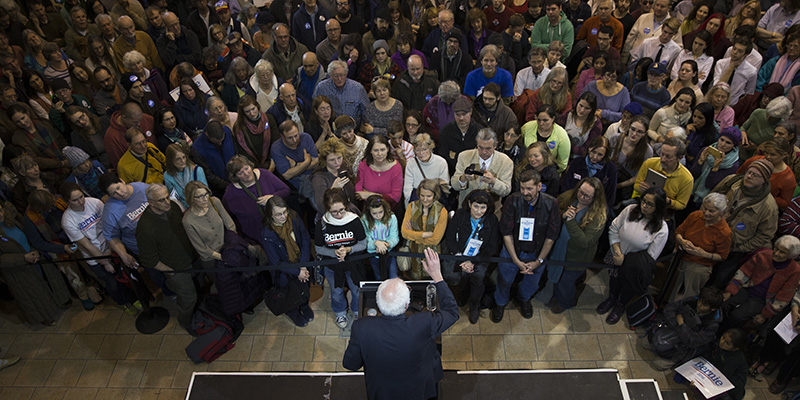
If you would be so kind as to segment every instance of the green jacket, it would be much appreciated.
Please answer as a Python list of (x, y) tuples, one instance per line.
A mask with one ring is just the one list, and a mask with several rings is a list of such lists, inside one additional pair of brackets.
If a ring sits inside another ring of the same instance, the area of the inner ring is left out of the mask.
[(571, 53), (575, 37), (574, 28), (564, 12), (562, 11), (560, 15), (560, 21), (557, 26), (552, 26), (547, 16), (543, 16), (536, 21), (530, 36), (531, 46), (539, 47), (547, 50), (550, 43), (555, 40), (561, 41), (565, 47), (561, 60), (563, 63)]

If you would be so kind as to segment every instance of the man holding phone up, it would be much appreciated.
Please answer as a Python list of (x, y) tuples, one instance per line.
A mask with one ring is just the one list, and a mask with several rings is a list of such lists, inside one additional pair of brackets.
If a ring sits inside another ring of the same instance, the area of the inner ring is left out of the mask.
[(497, 195), (497, 200), (495, 208), (499, 214), (501, 207), (500, 199), (510, 193), (512, 176), (514, 166), (512, 160), (505, 154), (495, 150), (498, 140), (495, 132), (490, 128), (482, 128), (476, 136), (477, 148), (459, 153), (455, 173), (451, 178), (451, 186), (459, 192), (459, 205), (463, 202), (472, 191), (479, 189), (486, 189)]

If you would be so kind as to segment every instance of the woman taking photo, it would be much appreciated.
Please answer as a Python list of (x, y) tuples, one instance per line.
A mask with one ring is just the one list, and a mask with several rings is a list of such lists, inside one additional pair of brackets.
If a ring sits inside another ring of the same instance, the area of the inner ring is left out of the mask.
[(270, 155), (271, 135), (271, 128), (266, 114), (260, 110), (260, 106), (253, 97), (246, 95), (239, 99), (237, 110), (238, 114), (236, 121), (233, 128), (233, 136), (235, 149), (237, 154), (242, 154), (254, 163), (255, 168), (261, 168), (274, 171), (275, 167)]
[(164, 177), (164, 183), (171, 195), (174, 195), (182, 203), (184, 208), (188, 208), (191, 204), (184, 195), (187, 184), (193, 181), (197, 181), (207, 186), (208, 185), (203, 168), (194, 164), (187, 156), (187, 148), (178, 143), (174, 143), (167, 146), (165, 150), (165, 155), (166, 165)]
[(698, 64), (693, 60), (686, 60), (682, 62), (678, 71), (678, 75), (677, 79), (673, 79), (667, 89), (671, 97), (674, 98), (681, 89), (685, 88), (689, 88), (693, 90), (697, 99), (703, 99), (703, 93), (699, 86), (698, 71)]
[(597, 97), (589, 91), (581, 94), (574, 109), (561, 115), (558, 120), (558, 125), (564, 128), (568, 135), (570, 140), (572, 152), (571, 158), (581, 158), (586, 155), (587, 145), (591, 140), (602, 135), (602, 124), (599, 117), (596, 116), (597, 104)]
[(738, 147), (741, 142), (741, 134), (737, 127), (730, 127), (721, 130), (719, 138), (716, 143), (702, 149), (699, 156), (691, 167), (690, 171), (694, 177), (694, 181), (692, 195), (695, 207), (699, 208), (706, 195), (720, 182), (727, 176), (735, 174), (739, 164), (739, 149)]
[(363, 124), (363, 129), (368, 139), (375, 135), (386, 135), (389, 122), (402, 120), (403, 114), (403, 103), (392, 97), (390, 91), (391, 90), (390, 81), (384, 77), (379, 77), (372, 85), (372, 90), (375, 95), (375, 100), (368, 105), (365, 112), (365, 117), (368, 122)]
[(688, 88), (682, 88), (667, 106), (661, 108), (653, 115), (648, 130), (648, 135), (653, 143), (662, 143), (666, 138), (667, 134), (672, 128), (681, 127), (687, 124), (692, 115), (692, 109), (694, 108), (696, 99), (693, 90)]
[(700, 103), (695, 107), (690, 120), (684, 127), (688, 135), (687, 140), (687, 151), (686, 156), (688, 165), (693, 165), (695, 158), (699, 156), (702, 149), (715, 143), (719, 138), (719, 129), (713, 119), (714, 108), (708, 103)]
[(668, 228), (664, 218), (667, 206), (665, 191), (658, 188), (648, 188), (640, 198), (638, 203), (627, 206), (613, 221), (609, 229), (609, 239), (613, 264), (619, 268), (610, 268), (609, 297), (596, 308), (598, 314), (603, 315), (611, 311), (605, 321), (610, 324), (616, 324), (624, 312), (627, 303), (645, 292), (649, 283), (634, 285), (637, 280), (624, 278), (628, 274), (637, 274), (651, 276), (655, 266), (655, 261), (661, 253), (668, 239)]
[(375, 135), (370, 139), (366, 149), (364, 159), (359, 163), (356, 187), (356, 199), (364, 200), (373, 195), (380, 195), (395, 208), (400, 200), (403, 187), (403, 170), (389, 150), (390, 146), (387, 138), (382, 135)]
[(528, 148), (532, 143), (541, 142), (545, 144), (545, 148), (552, 153), (552, 158), (557, 165), (559, 171), (565, 170), (569, 161), (571, 148), (571, 141), (568, 134), (562, 127), (555, 123), (556, 116), (555, 109), (550, 105), (546, 104), (539, 107), (536, 114), (536, 119), (525, 123), (521, 128), (524, 145)]
[(189, 132), (191, 137), (197, 137), (202, 131), (208, 120), (205, 103), (209, 97), (208, 95), (199, 90), (194, 81), (188, 78), (184, 78), (180, 80), (179, 89), (180, 95), (174, 106), (174, 111), (179, 124), (185, 132)]
[(526, 119), (529, 121), (534, 120), (539, 116), (537, 112), (542, 105), (547, 104), (552, 105), (556, 111), (558, 116), (572, 109), (572, 97), (569, 91), (568, 82), (568, 76), (565, 68), (554, 68), (547, 76), (542, 86), (534, 92), (525, 108), (526, 112)]
[(366, 250), (366, 236), (362, 224), (357, 215), (347, 210), (348, 201), (341, 189), (332, 188), (326, 191), (324, 197), (325, 213), (316, 225), (315, 238), (315, 248), (318, 259), (325, 260), (338, 260), (337, 264), (324, 266), (324, 275), (329, 284), (331, 296), (331, 308), (335, 315), (335, 323), (339, 328), (344, 329), (349, 325), (350, 321), (348, 317), (347, 302), (343, 287), (347, 285), (351, 293), (350, 312), (358, 319), (359, 301), (359, 283), (365, 275), (361, 262), (353, 262), (348, 260), (348, 256)]
[[(551, 260), (559, 261), (582, 262), (586, 263), (591, 262), (596, 252), (599, 239), (606, 224), (608, 204), (605, 200), (605, 193), (600, 180), (594, 177), (584, 177), (574, 188), (563, 193), (557, 198), (562, 214), (562, 222), (561, 232), (550, 255)], [(575, 306), (577, 302), (576, 293), (576, 281), (585, 272), (584, 268), (563, 267), (548, 265), (547, 272), (549, 281), (554, 281), (553, 298), (546, 304), (554, 314), (559, 314)]]
[[(267, 211), (264, 217), (260, 240), (262, 246), (271, 265), (311, 261), (311, 239), (306, 227), (295, 211), (290, 209), (283, 198), (274, 195), (266, 204)], [(305, 267), (301, 268), (288, 268), (272, 271), (272, 284), (282, 287), (288, 286), (292, 280), (297, 280), (308, 293), (310, 282), (310, 271)], [(314, 313), (307, 300), (296, 309), (288, 311), (286, 314), (296, 326), (303, 327), (314, 319)]]
[(533, 169), (540, 173), (542, 187), (540, 191), (555, 197), (559, 192), (560, 185), (558, 169), (551, 152), (549, 151), (545, 142), (534, 142), (527, 148), (526, 159), (515, 168), (514, 179), (512, 183), (512, 192), (518, 191), (520, 186), (519, 179), (523, 172), (530, 169)]
[(159, 133), (157, 137), (157, 147), (163, 152), (165, 152), (167, 147), (172, 144), (176, 144), (185, 143), (191, 146), (192, 142), (192, 139), (188, 134), (178, 127), (177, 118), (171, 107), (162, 107), (157, 111), (155, 120), (159, 128)]
[(200, 259), (200, 264), (203, 269), (214, 268), (217, 260), (222, 260), (221, 252), (223, 247), (226, 231), (236, 232), (236, 225), (218, 198), (213, 196), (206, 184), (200, 181), (190, 181), (185, 186), (185, 198), (190, 205), (184, 214), (182, 222), (188, 237), (192, 245), (197, 252)]
[(287, 197), (291, 194), (287, 185), (268, 170), (257, 168), (253, 168), (254, 164), (242, 155), (238, 154), (233, 156), (226, 166), (230, 184), (225, 191), (223, 200), (226, 207), (234, 216), (241, 233), (247, 238), (259, 241), (261, 229), (261, 221), (266, 213), (266, 203), (272, 196)]
[(406, 208), (410, 202), (418, 199), (417, 188), (422, 181), (426, 179), (432, 179), (436, 181), (440, 184), (440, 188), (443, 186), (449, 189), (450, 176), (447, 163), (445, 159), (434, 152), (435, 144), (429, 134), (425, 133), (421, 133), (415, 137), (413, 142), (415, 155), (413, 159), (408, 161), (403, 182), (403, 191)]
[[(427, 248), (431, 248), (438, 253), (442, 250), (440, 244), (444, 236), (447, 224), (447, 211), (439, 201), (440, 195), (439, 183), (431, 179), (424, 179), (417, 189), (419, 200), (411, 202), (405, 213), (401, 229), (402, 236), (408, 241), (409, 251), (415, 253), (420, 253)], [(413, 279), (417, 280), (421, 279), (426, 275), (421, 264), (418, 259), (412, 257), (410, 273)]]
[(110, 164), (106, 153), (104, 141), (104, 135), (110, 124), (109, 118), (105, 116), (100, 117), (86, 109), (78, 106), (71, 106), (66, 108), (65, 118), (70, 124), (72, 132), (71, 134), (72, 144), (88, 153), (91, 158), (96, 159), (104, 166), (108, 167)]
[(603, 70), (603, 76), (598, 80), (589, 83), (583, 91), (593, 93), (597, 99), (597, 116), (608, 122), (615, 122), (621, 119), (621, 114), (626, 105), (630, 102), (630, 94), (627, 87), (617, 81), (617, 77), (623, 72), (623, 68), (619, 62), (615, 60), (609, 60)]
[(679, 52), (674, 61), (670, 76), (673, 81), (678, 80), (683, 63), (687, 61), (694, 61), (696, 64), (695, 72), (697, 72), (697, 81), (694, 85), (701, 86), (709, 76), (712, 67), (714, 63), (711, 44), (712, 39), (711, 34), (706, 31), (702, 31), (692, 40), (692, 47)]
[(580, 158), (576, 158), (571, 161), (568, 168), (561, 176), (560, 191), (567, 191), (573, 189), (578, 182), (590, 177), (596, 177), (600, 182), (604, 189), (606, 204), (615, 205), (617, 185), (617, 168), (615, 164), (609, 160), (612, 150), (609, 140), (602, 136), (598, 136), (587, 145), (587, 156)]
[[(494, 201), (491, 194), (485, 190), (474, 190), (467, 196), (462, 207), (457, 210), (448, 224), (445, 234), (445, 241), (450, 254), (472, 257), (491, 257), (496, 254), (499, 246), (499, 223), (494, 210)], [(468, 259), (461, 261), (445, 261), (442, 266), (442, 275), (449, 285), (455, 289), (457, 298), (467, 300), (469, 320), (471, 324), (477, 324), (480, 314), (480, 303), (485, 290), (484, 279), (489, 264), (485, 262), (473, 262)]]
[[(366, 200), (361, 219), (367, 239), (367, 253), (384, 255), (399, 243), (399, 234), (397, 218), (392, 212), (388, 203), (381, 196), (373, 195)], [(376, 256), (369, 258), (369, 260), (375, 280), (384, 280), (398, 277), (396, 257)], [(385, 259), (385, 267), (381, 268), (381, 259)]]
[(332, 137), (323, 143), (318, 150), (318, 164), (310, 179), (315, 196), (314, 203), (319, 216), (324, 213), (324, 195), (327, 190), (333, 188), (341, 189), (348, 200), (348, 209), (354, 212), (359, 211), (355, 203), (355, 180), (344, 161), (346, 154), (346, 148), (337, 137)]
[(333, 126), (336, 116), (332, 108), (332, 102), (327, 96), (321, 95), (314, 98), (312, 105), (312, 112), (306, 125), (304, 125), (306, 133), (312, 136), (318, 150), (329, 139), (335, 137)]

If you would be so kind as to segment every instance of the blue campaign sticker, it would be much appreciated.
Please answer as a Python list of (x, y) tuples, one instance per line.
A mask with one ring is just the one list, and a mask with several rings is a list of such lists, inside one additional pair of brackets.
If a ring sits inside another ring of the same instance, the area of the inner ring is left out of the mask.
[(425, 98), (426, 103), (427, 102), (430, 101), (432, 97), (431, 95), (427, 95)]
[(8, 240), (8, 239), (4, 237), (0, 237), (0, 241), (1, 240), (5, 242), (9, 241)]
[(309, 30), (310, 28), (311, 30), (311, 25), (310, 23), (306, 23), (305, 25), (305, 29)]
[(598, 30), (597, 28), (593, 28), (591, 31), (591, 34), (595, 36), (598, 34)]
[(134, 75), (132, 75), (129, 77), (129, 81), (132, 82), (137, 82), (135, 81), (139, 80), (138, 76)]
[(155, 102), (153, 100), (149, 100), (148, 102), (148, 106), (151, 108), (153, 108), (155, 106)]
[(267, 122), (265, 122), (264, 130), (265, 128), (265, 130), (269, 129), (269, 125), (268, 120)]
[(208, 109), (204, 110), (205, 115), (208, 116), (209, 114), (208, 110), (206, 110)]
[(147, 137), (151, 137), (152, 136), (152, 132), (149, 130), (145, 132), (145, 134)]
[(649, 34), (651, 30), (649, 29), (651, 28), (644, 28), (644, 32), (645, 34)]
[(556, 143), (551, 141), (552, 142), (547, 142), (548, 147), (552, 150), (556, 147)]
[(736, 224), (736, 229), (740, 231), (744, 230), (746, 226), (745, 224), (740, 222)]
[(792, 26), (793, 21), (794, 20), (790, 19), (786, 21), (785, 25), (787, 28)]
[(541, 188), (540, 192), (546, 192), (547, 188), (547, 185), (543, 183), (541, 184)]

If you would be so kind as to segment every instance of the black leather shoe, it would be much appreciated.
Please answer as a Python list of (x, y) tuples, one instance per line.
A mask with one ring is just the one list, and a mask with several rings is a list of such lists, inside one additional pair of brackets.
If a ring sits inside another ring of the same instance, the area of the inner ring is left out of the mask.
[(469, 322), (472, 324), (477, 324), (478, 321), (480, 316), (480, 309), (477, 307), (470, 307), (469, 312)]
[(292, 321), (297, 327), (303, 327), (307, 326), (308, 322), (301, 314), (298, 310), (291, 310), (293, 311), (286, 312), (286, 314)]
[(533, 314), (532, 304), (530, 299), (527, 299), (529, 300), (519, 302), (520, 308), (520, 312), (523, 318), (528, 319), (532, 318)]
[(313, 311), (308, 304), (303, 304), (305, 305), (300, 306), (299, 311), (303, 318), (304, 318), (309, 322), (314, 320), (315, 315)]
[(613, 308), (607, 317), (606, 320), (607, 323), (612, 325), (618, 323), (625, 311), (625, 305), (617, 303)]
[(598, 305), (596, 309), (596, 312), (601, 315), (605, 314), (611, 310), (616, 303), (616, 298), (612, 297), (609, 297)]
[(491, 316), (491, 318), (492, 322), (496, 323), (500, 323), (502, 321), (504, 314), (504, 310), (505, 306), (501, 306), (497, 305), (492, 309)]

